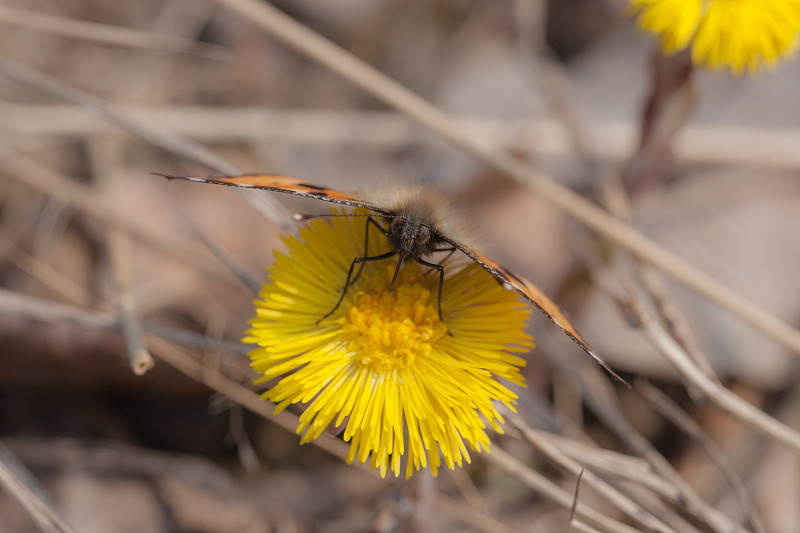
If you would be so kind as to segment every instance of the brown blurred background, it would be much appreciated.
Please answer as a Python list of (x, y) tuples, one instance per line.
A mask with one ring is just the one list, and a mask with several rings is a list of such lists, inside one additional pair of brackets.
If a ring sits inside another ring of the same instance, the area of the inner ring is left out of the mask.
[[(182, 156), (163, 138), (143, 135), (136, 125), (201, 143), (235, 169), (292, 175), (345, 191), (377, 187), (382, 183), (423, 183), (451, 197), (487, 254), (537, 283), (567, 308), (583, 333), (625, 378), (648, 377), (702, 427), (738, 473), (768, 531), (798, 531), (797, 456), (713, 408), (691, 402), (668, 362), (618, 313), (608, 292), (590, 280), (604, 271), (616, 272), (618, 256), (591, 233), (520, 183), (510, 180), (272, 37), (221, 1), (4, 0), (0, 7), (0, 437), (7, 451), (37, 478), (43, 498), (78, 532), (406, 531), (568, 531), (568, 514), (478, 454), (465, 470), (439, 475), (435, 489), (441, 500), (433, 510), (419, 505), (413, 485), (368, 474), (318, 449), (204, 384), (203, 376), (159, 358), (169, 349), (246, 387), (254, 380), (240, 344), (255, 294), (207, 250), (210, 238), (262, 283), (283, 229), (230, 188), (167, 181), (149, 173), (208, 174), (215, 171)], [(593, 201), (601, 195), (601, 181), (624, 170), (636, 147), (639, 117), (649, 86), (654, 41), (639, 34), (620, 12), (625, 2), (577, 0), (482, 2), (459, 0), (294, 0), (272, 4), (456, 117), (465, 130), (485, 135)], [(800, 318), (800, 203), (799, 64), (796, 60), (752, 80), (699, 72), (693, 80), (698, 102), (678, 134), (659, 185), (633, 198), (633, 223), (648, 236), (795, 326)], [(720, 379), (732, 390), (773, 416), (795, 423), (795, 359), (785, 348), (676, 282), (665, 286)], [(530, 359), (520, 412), (529, 425), (626, 454), (643, 453), (596, 410), (582, 408), (580, 388), (564, 368), (554, 370), (542, 353), (593, 374), (584, 354), (548, 322), (536, 315), (530, 328), (540, 346)], [(659, 452), (710, 507), (749, 529), (744, 506), (699, 442), (681, 433), (633, 392), (619, 386), (603, 401)], [(140, 377), (131, 372), (115, 303), (127, 297), (148, 332), (189, 333), (180, 345), (149, 344), (156, 366)], [(680, 503), (665, 504), (643, 497), (639, 503), (680, 531), (710, 531), (709, 526)], [(571, 494), (576, 481), (518, 442), (512, 430), (505, 449)], [(38, 531), (33, 521), (14, 499), (0, 494), (0, 533)], [(288, 212), (318, 211), (326, 207), (291, 197), (248, 191), (247, 195), (281, 203)], [(600, 494), (588, 491), (581, 501), (624, 521)], [(116, 125), (99, 114), (87, 94), (122, 114)], [(464, 516), (464, 508), (492, 518), (490, 526)]]

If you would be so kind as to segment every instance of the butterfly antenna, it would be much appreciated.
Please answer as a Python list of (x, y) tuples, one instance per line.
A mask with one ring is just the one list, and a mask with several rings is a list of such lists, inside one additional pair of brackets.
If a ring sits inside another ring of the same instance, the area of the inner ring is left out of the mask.
[(344, 213), (338, 214), (334, 213), (324, 214), (303, 214), (297, 213), (292, 215), (293, 220), (300, 222), (306, 221), (311, 219), (320, 218), (343, 217), (366, 217), (375, 216), (372, 214), (362, 214)]

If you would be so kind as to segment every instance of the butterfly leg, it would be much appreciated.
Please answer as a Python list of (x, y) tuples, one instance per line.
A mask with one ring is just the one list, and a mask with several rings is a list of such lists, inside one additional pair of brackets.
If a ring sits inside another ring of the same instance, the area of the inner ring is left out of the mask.
[[(382, 233), (387, 234), (386, 230), (377, 223), (372, 217), (368, 217), (367, 222), (365, 227), (364, 250), (363, 258), (368, 258), (368, 254), (369, 230), (370, 224), (376, 226)], [(359, 266), (358, 271), (353, 279), (349, 282), (349, 286), (350, 285), (354, 284), (358, 279), (362, 273), (365, 263), (363, 260)]]
[[(360, 264), (363, 268), (363, 264), (368, 261), (376, 261), (386, 259), (397, 254), (395, 251), (391, 251), (377, 256), (369, 257), (356, 257), (351, 263), (343, 289), (339, 298), (333, 309), (316, 321), (315, 326), (323, 320), (327, 318), (335, 312), (341, 304), (346, 294), (349, 287), (355, 280), (351, 280), (353, 276), (353, 272), (357, 264)], [(440, 288), (440, 294), (441, 292), (441, 286)]]
[(438, 270), (439, 274), (438, 301), (438, 312), (440, 320), (443, 322), (441, 303), (444, 278), (444, 267), (440, 264), (431, 263), (426, 261), (422, 259), (417, 259), (417, 262), (432, 269)]

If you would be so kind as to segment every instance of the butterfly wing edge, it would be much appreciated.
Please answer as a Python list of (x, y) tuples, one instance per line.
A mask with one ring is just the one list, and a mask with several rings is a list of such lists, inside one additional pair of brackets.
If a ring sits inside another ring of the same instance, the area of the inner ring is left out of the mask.
[(383, 214), (391, 214), (387, 210), (341, 192), (314, 184), (304, 180), (287, 176), (267, 174), (246, 174), (234, 176), (186, 176), (174, 175), (152, 172), (152, 174), (171, 180), (177, 179), (181, 180), (263, 190), (301, 196), (353, 207), (359, 207)]
[(555, 324), (616, 380), (628, 386), (631, 386), (613, 370), (609, 366), (605, 359), (595, 352), (576, 330), (564, 313), (555, 302), (545, 295), (537, 286), (525, 279), (514, 274), (500, 265), (478, 253), (461, 243), (440, 234), (441, 238), (457, 248), (486, 270), (507, 287), (514, 290)]

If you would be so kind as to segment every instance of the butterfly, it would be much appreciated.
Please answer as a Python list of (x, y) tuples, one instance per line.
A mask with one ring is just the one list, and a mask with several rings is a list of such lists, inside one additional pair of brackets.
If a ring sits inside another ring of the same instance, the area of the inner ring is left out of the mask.
[[(367, 217), (367, 232), (371, 221), (387, 238), (391, 252), (373, 257), (356, 258), (351, 266), (345, 286), (345, 292), (350, 284), (355, 265), (364, 261), (385, 259), (397, 255), (398, 261), (395, 276), (403, 263), (415, 261), (438, 271), (440, 277), (439, 296), (440, 303), (444, 272), (442, 265), (426, 261), (425, 257), (437, 252), (458, 250), (477, 263), (493, 276), (508, 290), (514, 290), (555, 324), (611, 375), (620, 382), (625, 383), (587, 343), (556, 304), (535, 285), (505, 268), (449, 235), (437, 222), (436, 207), (427, 203), (423, 194), (410, 200), (406, 199), (383, 205), (362, 200), (344, 193), (340, 192), (299, 179), (280, 175), (258, 174), (212, 177), (181, 176), (152, 173), (165, 178), (265, 190), (302, 196), (353, 207), (364, 208), (374, 213), (388, 224), (388, 228), (383, 228), (372, 217)], [(295, 219), (302, 220), (309, 217), (301, 215)], [(345, 296), (343, 292), (334, 310)]]

